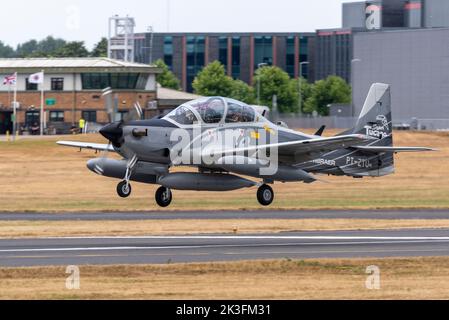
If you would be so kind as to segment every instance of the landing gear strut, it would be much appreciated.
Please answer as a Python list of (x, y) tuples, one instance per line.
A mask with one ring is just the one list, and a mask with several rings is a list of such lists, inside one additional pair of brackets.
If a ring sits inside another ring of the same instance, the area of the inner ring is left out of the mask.
[(170, 189), (165, 187), (160, 187), (156, 192), (155, 198), (157, 203), (159, 206), (164, 208), (169, 206), (171, 204), (173, 196), (172, 197), (172, 193)]
[(257, 198), (260, 204), (264, 206), (268, 206), (271, 205), (274, 200), (274, 193), (273, 189), (269, 186), (265, 184), (259, 188), (259, 189), (257, 193)]
[(127, 198), (131, 195), (132, 191), (131, 185), (127, 181), (123, 181), (119, 183), (117, 187), (117, 194), (122, 198)]
[(138, 161), (138, 159), (136, 155), (134, 155), (129, 161), (127, 164), (127, 167), (125, 176), (125, 180), (119, 183), (117, 187), (117, 191), (118, 195), (122, 198), (126, 198), (130, 196), (132, 192), (132, 188), (130, 184), (130, 180), (134, 169)]

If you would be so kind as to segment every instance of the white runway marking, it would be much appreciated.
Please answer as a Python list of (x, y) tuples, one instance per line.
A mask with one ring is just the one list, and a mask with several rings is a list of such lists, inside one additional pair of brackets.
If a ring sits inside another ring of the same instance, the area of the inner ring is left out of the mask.
[[(413, 244), (442, 243), (449, 242), (449, 237), (399, 237), (395, 238), (379, 237), (313, 237), (243, 237), (244, 239), (273, 239), (277, 240), (281, 239), (290, 240), (294, 239), (299, 240), (364, 240), (366, 241), (330, 242), (280, 243), (236, 244), (237, 245), (228, 244), (209, 245), (163, 246), (123, 246), (101, 247), (43, 248), (32, 249), (32, 248), (0, 250), (0, 253), (12, 253), (65, 252), (96, 251), (123, 251), (168, 250), (202, 249), (239, 248), (251, 247), (254, 248), (279, 247), (300, 246), (334, 246), (357, 245)], [(194, 239), (242, 239), (242, 237), (194, 237)], [(191, 237), (168, 237), (171, 239), (192, 239)], [(74, 238), (77, 239), (86, 239), (84, 238)], [(155, 239), (161, 239), (159, 236)]]

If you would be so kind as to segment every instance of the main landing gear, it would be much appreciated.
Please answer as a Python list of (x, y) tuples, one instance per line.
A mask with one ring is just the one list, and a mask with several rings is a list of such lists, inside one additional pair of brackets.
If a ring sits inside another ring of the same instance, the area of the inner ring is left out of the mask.
[(165, 187), (160, 187), (156, 192), (155, 199), (156, 201), (159, 206), (164, 208), (169, 206), (171, 204), (173, 197), (172, 193), (170, 189)]
[(264, 206), (268, 206), (272, 204), (274, 200), (274, 193), (273, 189), (269, 186), (265, 184), (259, 188), (259, 189), (257, 193), (257, 198), (260, 204)]

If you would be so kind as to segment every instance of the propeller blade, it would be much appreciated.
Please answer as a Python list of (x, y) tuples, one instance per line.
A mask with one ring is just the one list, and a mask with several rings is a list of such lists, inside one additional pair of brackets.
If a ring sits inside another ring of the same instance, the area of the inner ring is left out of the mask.
[(125, 124), (132, 121), (141, 120), (143, 119), (143, 110), (141, 106), (137, 101), (134, 105), (134, 107), (124, 118), (124, 124)]
[(107, 111), (109, 118), (109, 122), (111, 123), (115, 121), (114, 107), (113, 102), (113, 93), (111, 88), (110, 87), (103, 89), (102, 97), (104, 98), (105, 104), (105, 108)]

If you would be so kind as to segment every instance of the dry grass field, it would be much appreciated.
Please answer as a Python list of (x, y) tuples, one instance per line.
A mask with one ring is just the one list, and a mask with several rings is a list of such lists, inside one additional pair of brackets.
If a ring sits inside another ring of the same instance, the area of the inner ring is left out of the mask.
[[(192, 299), (196, 300), (217, 299), (443, 299), (449, 299), (449, 258), (405, 258), (403, 259), (367, 259), (339, 260), (272, 261), (171, 265), (137, 266), (88, 266), (80, 268), (80, 290), (66, 290), (66, 268), (58, 267), (11, 269), (0, 269), (0, 299)], [(381, 273), (381, 290), (367, 290), (365, 284), (367, 279), (366, 268), (372, 265), (379, 266)]]
[[(42, 211), (53, 212), (109, 210), (145, 211), (158, 209), (154, 201), (155, 186), (134, 184), (133, 195), (128, 199), (124, 200), (117, 197), (115, 191), (117, 181), (97, 176), (86, 169), (86, 161), (96, 156), (93, 151), (78, 153), (76, 149), (65, 148), (55, 145), (56, 138), (47, 138), (43, 140), (36, 139), (19, 141), (14, 143), (0, 142), (0, 183), (2, 187), (0, 195), (1, 211)], [(348, 178), (320, 177), (330, 183), (319, 182), (312, 185), (307, 185), (299, 183), (274, 185), (278, 196), (272, 208), (278, 209), (371, 208), (449, 208), (449, 133), (429, 133), (397, 132), (395, 141), (396, 145), (411, 146), (426, 146), (440, 149), (436, 153), (402, 154), (397, 156), (397, 175), (378, 179), (367, 179), (359, 180)], [(169, 210), (246, 209), (260, 209), (255, 196), (256, 189), (250, 189), (226, 193), (174, 192), (174, 202)], [(84, 140), (104, 142), (99, 136), (75, 136), (62, 139)]]
[(51, 221), (0, 221), (0, 239), (19, 238), (58, 237), (127, 236), (154, 236), (214, 234), (250, 234), (310, 231), (326, 231), (343, 230), (347, 231), (360, 230), (418, 229), (423, 228), (430, 229), (449, 228), (449, 220), (377, 220), (343, 219), (317, 220), (313, 219), (281, 220), (242, 220), (175, 220), (153, 221), (66, 221), (59, 222)]

